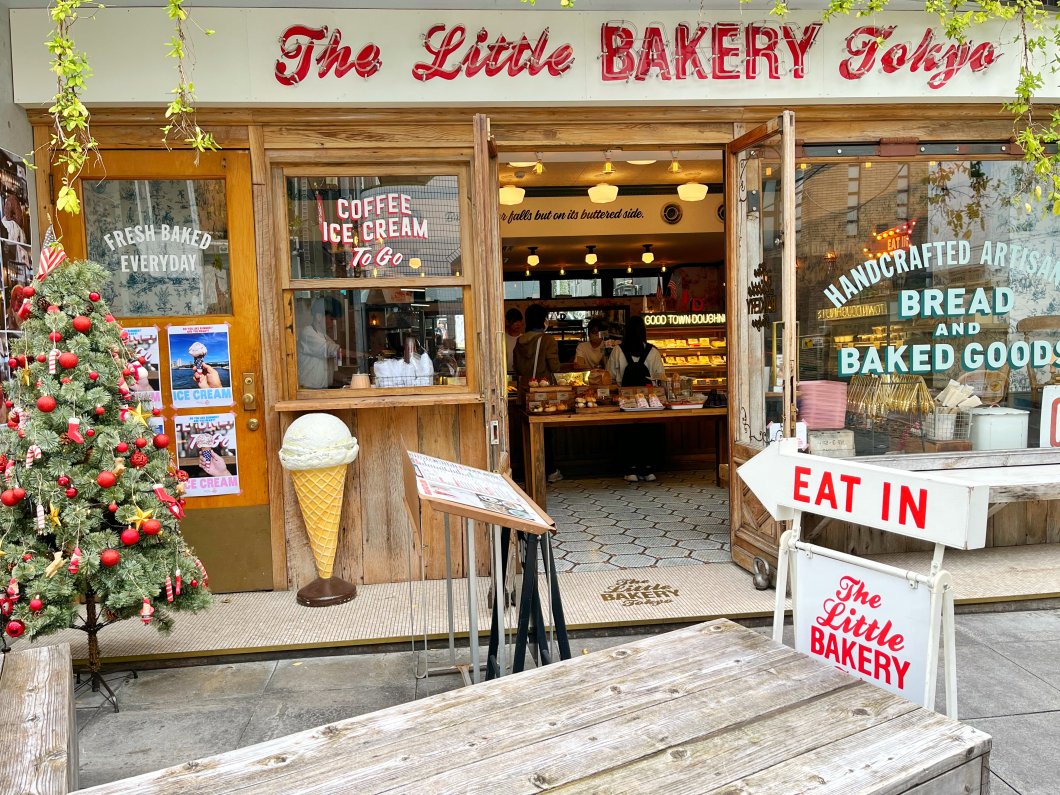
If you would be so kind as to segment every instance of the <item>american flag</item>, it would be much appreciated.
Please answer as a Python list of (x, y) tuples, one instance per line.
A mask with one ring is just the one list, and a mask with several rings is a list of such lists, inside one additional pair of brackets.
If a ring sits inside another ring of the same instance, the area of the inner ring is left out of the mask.
[(679, 291), (680, 287), (676, 273), (671, 275), (668, 284), (667, 290), (669, 297), (675, 300), (679, 299), (680, 296)]
[(53, 228), (50, 224), (43, 239), (37, 278), (42, 282), (67, 256), (64, 250), (54, 234)]

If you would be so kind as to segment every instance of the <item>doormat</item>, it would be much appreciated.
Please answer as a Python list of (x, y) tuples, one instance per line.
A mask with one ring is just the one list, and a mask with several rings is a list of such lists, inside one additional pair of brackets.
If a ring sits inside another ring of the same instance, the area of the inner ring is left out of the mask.
[(659, 605), (672, 603), (680, 595), (678, 589), (672, 586), (639, 579), (621, 579), (600, 594), (603, 601), (615, 601), (624, 607), (644, 605)]

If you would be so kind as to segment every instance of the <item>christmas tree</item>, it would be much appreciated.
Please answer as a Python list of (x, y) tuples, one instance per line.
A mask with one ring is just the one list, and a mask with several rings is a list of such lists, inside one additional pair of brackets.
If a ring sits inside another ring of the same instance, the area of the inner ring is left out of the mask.
[(171, 609), (200, 610), (210, 603), (207, 573), (181, 535), (180, 522), (184, 512), (183, 482), (188, 477), (171, 462), (168, 437), (150, 430), (151, 415), (161, 413), (134, 402), (129, 386), (142, 363), (125, 343), (127, 336), (97, 292), (107, 277), (103, 268), (94, 262), (65, 260), (61, 247), (47, 247), (42, 255), (40, 273), (23, 292), (21, 338), (11, 344), (11, 379), (4, 387), (6, 427), (0, 425), (0, 467), (4, 481), (0, 498), (0, 573), (7, 572), (6, 592), (0, 579), (0, 610), (6, 635), (37, 637), (75, 626), (88, 632), (90, 670), (98, 675), (100, 655), (96, 633), (107, 624), (139, 615), (143, 622), (167, 631), (172, 625)]

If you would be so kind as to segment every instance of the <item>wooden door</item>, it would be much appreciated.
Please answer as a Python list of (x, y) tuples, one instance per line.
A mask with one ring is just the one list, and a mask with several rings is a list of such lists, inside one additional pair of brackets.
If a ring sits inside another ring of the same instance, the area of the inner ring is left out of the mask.
[(786, 353), (796, 351), (797, 336), (794, 322), (795, 234), (794, 114), (787, 110), (773, 121), (739, 135), (727, 146), (728, 280), (729, 346), (730, 488), (731, 541), (733, 560), (748, 570), (757, 556), (775, 566), (781, 527), (746, 487), (734, 470), (766, 446), (770, 431), (791, 435), (794, 429), (796, 360)]
[(100, 162), (89, 164), (77, 185), (83, 213), (57, 231), (71, 257), (88, 257), (102, 263), (112, 275), (102, 292), (124, 327), (143, 330), (135, 334), (150, 360), (137, 398), (161, 406), (164, 429), (181, 468), (189, 472), (187, 510), (183, 531), (211, 573), (211, 588), (220, 592), (269, 589), (273, 582), (264, 416), (260, 386), (260, 338), (249, 154), (231, 151), (199, 155), (185, 152), (105, 151)]
[(509, 447), (507, 400), (507, 378), (505, 366), (503, 282), (500, 242), (500, 224), (497, 199), (499, 182), (496, 146), (490, 130), (490, 119), (478, 113), (474, 118), (475, 139), (473, 168), (474, 180), (473, 224), (476, 255), (483, 281), (483, 300), (479, 327), (485, 337), (480, 345), (482, 353), (483, 388), (489, 469), (497, 471), (502, 461), (508, 459)]

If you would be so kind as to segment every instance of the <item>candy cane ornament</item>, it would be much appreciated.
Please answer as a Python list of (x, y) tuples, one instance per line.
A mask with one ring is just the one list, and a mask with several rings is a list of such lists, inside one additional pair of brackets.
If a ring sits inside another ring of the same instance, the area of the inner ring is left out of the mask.
[(167, 602), (172, 603), (174, 600), (174, 595), (172, 579), (168, 574), (165, 581), (165, 588), (166, 592)]
[(42, 449), (37, 445), (32, 443), (27, 450), (26, 454), (25, 465), (28, 470), (33, 467), (34, 462), (42, 457)]
[(45, 521), (45, 510), (42, 504), (38, 503), (36, 507), (36, 512), (35, 523), (38, 531), (40, 532), (44, 531), (46, 526)]
[(49, 353), (48, 358), (48, 368), (49, 374), (55, 375), (57, 372), (57, 363), (60, 353), (58, 349), (53, 347)]
[(182, 576), (179, 568), (175, 570), (175, 591), (176, 595), (180, 595), (182, 588)]
[(203, 587), (208, 587), (208, 575), (206, 570), (204, 566), (198, 558), (194, 559), (194, 563), (202, 575), (202, 583)]

